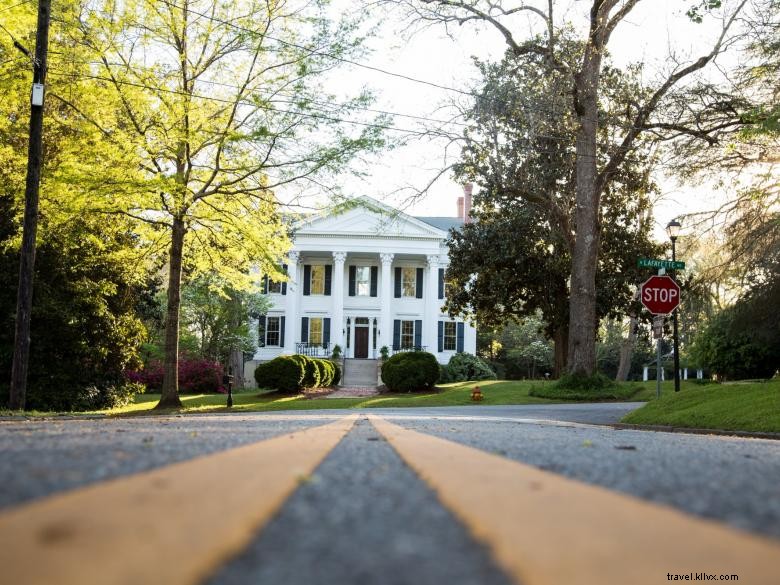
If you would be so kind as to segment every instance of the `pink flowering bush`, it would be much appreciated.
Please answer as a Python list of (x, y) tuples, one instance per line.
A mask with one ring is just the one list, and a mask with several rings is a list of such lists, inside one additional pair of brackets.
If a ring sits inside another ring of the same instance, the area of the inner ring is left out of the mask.
[[(203, 393), (226, 393), (227, 389), (222, 386), (223, 369), (220, 363), (204, 359), (182, 357), (178, 360), (179, 392), (196, 394)], [(124, 372), (129, 381), (143, 384), (148, 391), (159, 392), (162, 387), (164, 368), (162, 363), (158, 361), (151, 361), (144, 370)]]

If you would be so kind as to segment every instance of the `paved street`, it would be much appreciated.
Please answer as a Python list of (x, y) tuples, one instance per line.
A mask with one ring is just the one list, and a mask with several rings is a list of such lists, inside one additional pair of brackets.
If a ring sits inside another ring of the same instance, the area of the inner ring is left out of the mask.
[[(544, 583), (562, 569), (576, 582), (604, 582), (661, 583), (672, 568), (692, 572), (723, 570), (762, 582), (762, 562), (780, 566), (780, 441), (619, 430), (597, 425), (616, 421), (637, 404), (564, 405), (297, 412), (126, 419), (19, 421), (0, 423), (0, 507), (0, 562), (26, 583), (45, 583), (47, 573), (14, 573), (13, 553), (34, 555), (39, 565), (79, 555), (82, 536), (92, 549), (87, 558), (116, 538), (129, 565), (100, 570), (99, 579), (78, 562), (71, 579), (62, 567), (55, 573), (61, 583), (128, 583), (121, 573), (142, 566), (153, 568), (181, 546), (181, 574), (166, 575), (166, 583), (353, 583), (357, 584), (446, 583)], [(75, 547), (59, 558), (39, 542), (59, 514)], [(629, 566), (648, 565), (629, 581), (620, 562), (600, 572), (587, 566), (595, 556), (631, 559)], [(152, 533), (167, 525), (166, 550), (148, 536), (148, 551), (132, 550), (137, 538), (122, 531)], [(556, 543), (555, 563), (546, 562), (548, 548), (535, 549), (547, 540)], [(672, 545), (674, 554), (654, 557), (654, 548)], [(181, 507), (156, 500), (168, 490)], [(18, 537), (19, 526), (30, 531), (29, 541)]]

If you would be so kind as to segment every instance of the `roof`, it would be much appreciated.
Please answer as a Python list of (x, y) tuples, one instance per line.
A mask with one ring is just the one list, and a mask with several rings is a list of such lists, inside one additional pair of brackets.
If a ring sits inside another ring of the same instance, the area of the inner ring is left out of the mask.
[(464, 223), (464, 219), (457, 217), (430, 217), (416, 216), (415, 218), (441, 230), (446, 231), (460, 228)]

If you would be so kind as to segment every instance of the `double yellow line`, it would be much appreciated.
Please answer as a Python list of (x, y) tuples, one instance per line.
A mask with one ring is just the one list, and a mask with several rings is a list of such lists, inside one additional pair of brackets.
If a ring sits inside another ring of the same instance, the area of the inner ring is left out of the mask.
[[(352, 427), (358, 415), (351, 415), (335, 422), (182, 463), (58, 495), (0, 513), (0, 583), (12, 585), (102, 585), (139, 583), (196, 584), (241, 551)], [(369, 419), (406, 462), (436, 492), (441, 502), (469, 528), (474, 537), (488, 546), (500, 567), (523, 585), (603, 584), (638, 585), (667, 582), (667, 574), (737, 574), (743, 583), (772, 585), (780, 581), (780, 543), (750, 535), (655, 504), (572, 480), (452, 442), (411, 431), (370, 414)]]

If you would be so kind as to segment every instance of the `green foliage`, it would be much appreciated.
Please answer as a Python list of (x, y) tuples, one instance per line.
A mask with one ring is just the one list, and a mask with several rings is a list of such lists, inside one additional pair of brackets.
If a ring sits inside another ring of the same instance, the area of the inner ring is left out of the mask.
[(586, 376), (574, 374), (565, 374), (558, 379), (554, 384), (555, 388), (562, 390), (581, 391), (601, 391), (613, 389), (618, 386), (614, 380), (600, 373), (597, 373), (591, 376)]
[(304, 356), (280, 356), (270, 361), (258, 365), (255, 370), (254, 376), (259, 387), (264, 388), (271, 388), (286, 392), (290, 392), (298, 390), (303, 383), (304, 377), (306, 372), (305, 367), (305, 361), (296, 358)]
[(335, 344), (333, 347), (332, 354), (330, 358), (331, 360), (336, 361), (340, 359), (342, 355), (342, 349), (339, 344)]
[[(553, 383), (546, 383), (541, 386), (534, 386), (529, 393), (530, 396), (566, 402), (620, 401), (628, 400), (634, 397), (642, 388), (638, 385), (616, 384), (591, 387), (586, 382), (576, 383), (578, 387), (561, 387)], [(603, 381), (592, 380), (600, 375), (592, 376), (590, 382), (601, 385)], [(602, 377), (607, 381), (612, 381), (607, 378)]]
[(446, 382), (453, 382), (485, 380), (496, 379), (496, 374), (486, 362), (477, 356), (468, 353), (462, 352), (456, 354), (451, 357), (446, 368)]
[(319, 358), (309, 358), (311, 362), (313, 362), (317, 370), (319, 381), (317, 385), (319, 387), (328, 387), (332, 385), (334, 376), (333, 364), (327, 360)]
[[(571, 79), (549, 69), (549, 58), (524, 52), (521, 56), (508, 56), (498, 64), (479, 63), (483, 81), (476, 101), (468, 116), (469, 127), (464, 134), (465, 146), (455, 173), (460, 179), (474, 181), (481, 189), (474, 195), (473, 221), (449, 235), (450, 261), (446, 276), (454, 293), (447, 297), (446, 308), (450, 314), (474, 313), (481, 326), (499, 328), (511, 321), (541, 315), (545, 336), (556, 343), (554, 368), (562, 371), (567, 349), (572, 261), (576, 165), (575, 148), (577, 129), (576, 116), (571, 106)], [(596, 280), (596, 317), (621, 315), (633, 302), (633, 287), (645, 275), (636, 267), (636, 257), (658, 255), (662, 248), (651, 241), (650, 196), (656, 189), (649, 171), (652, 161), (646, 145), (636, 145), (614, 174), (609, 174), (601, 201), (600, 240)], [(605, 143), (627, 123), (626, 115), (643, 93), (640, 70), (621, 71), (606, 63), (603, 73), (600, 136)], [(583, 47), (564, 30), (558, 37), (557, 59), (576, 71)], [(535, 369), (538, 356), (526, 360)]]
[(408, 392), (432, 388), (439, 378), (439, 365), (434, 355), (427, 352), (402, 352), (394, 355), (382, 364), (381, 374), (383, 382), (393, 392)]
[(342, 373), (341, 366), (336, 362), (331, 362), (334, 369), (332, 384), (333, 386), (337, 386), (341, 380)]
[(386, 361), (389, 357), (389, 348), (386, 346), (382, 346), (380, 349), (380, 356), (381, 360)]

